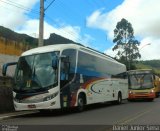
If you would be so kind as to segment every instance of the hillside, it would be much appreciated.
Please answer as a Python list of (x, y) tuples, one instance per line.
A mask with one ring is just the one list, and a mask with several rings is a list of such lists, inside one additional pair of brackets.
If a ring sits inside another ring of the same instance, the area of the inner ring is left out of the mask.
[(0, 26), (0, 37), (4, 38), (8, 40), (14, 41), (18, 43), (21, 43), (29, 45), (32, 47), (39, 45), (38, 44), (38, 40), (25, 34), (20, 34), (13, 31), (9, 29), (2, 26)]
[[(20, 34), (13, 31), (9, 29), (2, 26), (0, 26), (0, 54), (15, 55), (19, 56), (21, 53), (29, 49), (34, 48), (38, 46), (38, 39), (36, 38), (34, 38), (25, 34)], [(78, 44), (77, 43), (73, 41), (63, 37), (54, 33), (52, 35), (51, 33), (49, 39), (45, 39), (44, 41), (44, 45), (61, 44), (74, 43)]]
[(136, 68), (141, 69), (153, 69), (154, 70), (156, 74), (160, 74), (160, 60), (147, 60), (145, 61), (140, 61), (137, 63), (136, 64)]

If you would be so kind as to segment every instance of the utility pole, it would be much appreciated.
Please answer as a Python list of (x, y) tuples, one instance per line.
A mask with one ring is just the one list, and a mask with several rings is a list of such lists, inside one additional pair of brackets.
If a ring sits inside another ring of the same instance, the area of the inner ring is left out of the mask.
[(44, 43), (43, 40), (44, 26), (44, 0), (40, 0), (40, 15), (39, 28), (39, 41), (38, 46), (43, 46)]

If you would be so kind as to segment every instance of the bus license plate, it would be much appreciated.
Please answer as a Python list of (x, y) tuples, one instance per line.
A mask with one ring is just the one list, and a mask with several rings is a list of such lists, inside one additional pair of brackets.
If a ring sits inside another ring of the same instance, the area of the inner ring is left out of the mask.
[(28, 108), (36, 108), (36, 105), (32, 104), (33, 105), (28, 105)]

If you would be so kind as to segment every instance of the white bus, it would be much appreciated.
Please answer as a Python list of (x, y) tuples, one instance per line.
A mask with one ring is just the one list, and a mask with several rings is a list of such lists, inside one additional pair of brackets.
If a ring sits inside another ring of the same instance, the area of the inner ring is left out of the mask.
[[(123, 99), (128, 99), (128, 80), (126, 74), (126, 66), (118, 62), (112, 58), (104, 54), (89, 48), (81, 45), (71, 44), (59, 44), (55, 45), (45, 46), (29, 50), (23, 53), (20, 57), (16, 65), (16, 69), (14, 78), (13, 97), (15, 110), (46, 110), (59, 109), (71, 107), (77, 107), (78, 111), (82, 111), (85, 105), (91, 104), (111, 101), (115, 101), (120, 104)], [(3, 73), (5, 76), (9, 63), (3, 65)]]

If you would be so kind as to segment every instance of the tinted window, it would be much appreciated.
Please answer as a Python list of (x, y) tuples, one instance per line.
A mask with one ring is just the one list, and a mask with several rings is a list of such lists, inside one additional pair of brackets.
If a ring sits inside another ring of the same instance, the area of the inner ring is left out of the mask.
[[(71, 80), (73, 77), (75, 72), (76, 62), (76, 50), (72, 49), (66, 49), (68, 50), (64, 50), (62, 53), (62, 55), (66, 56), (65, 61), (61, 60), (61, 77), (63, 77), (63, 75), (69, 75), (70, 76), (65, 76), (65, 80), (69, 80), (67, 79)], [(66, 70), (68, 70), (68, 73), (66, 74)], [(65, 74), (64, 74), (63, 70), (65, 70)]]
[(105, 63), (107, 62), (103, 59), (89, 54), (83, 52), (79, 52), (78, 58), (78, 62), (77, 73), (86, 75), (87, 76), (105, 77), (109, 77), (111, 76), (108, 72), (110, 71), (107, 68), (107, 66), (110, 66), (110, 63)]

